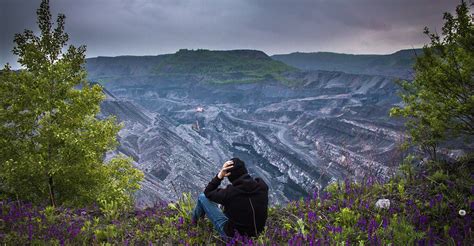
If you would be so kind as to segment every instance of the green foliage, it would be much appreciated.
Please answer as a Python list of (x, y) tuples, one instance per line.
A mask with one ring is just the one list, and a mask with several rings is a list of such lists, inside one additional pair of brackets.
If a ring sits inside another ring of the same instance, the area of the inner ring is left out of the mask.
[(298, 82), (285, 78), (282, 74), (298, 70), (279, 61), (273, 60), (261, 51), (249, 50), (220, 51), (198, 50), (181, 50), (176, 53), (165, 58), (156, 68), (156, 73), (161, 75), (177, 77), (182, 76), (196, 76), (205, 82), (222, 84), (231, 83), (250, 83), (268, 80), (276, 80), (286, 84), (292, 84)]
[(353, 227), (357, 221), (358, 219), (358, 217), (356, 213), (350, 209), (348, 208), (343, 208), (336, 216), (336, 222), (347, 227)]
[(100, 200), (99, 203), (100, 209), (104, 216), (108, 221), (116, 220), (119, 218), (120, 212), (122, 207), (119, 206), (119, 203), (113, 200), (112, 201), (104, 200)]
[(342, 228), (342, 233), (335, 233), (334, 236), (336, 240), (336, 241), (341, 242), (346, 241), (343, 239), (354, 238), (353, 234), (356, 234), (357, 228), (356, 224), (360, 216), (360, 214), (355, 211), (354, 211), (349, 208), (345, 207), (346, 208), (343, 208), (333, 216), (336, 218), (334, 224)]
[(121, 204), (130, 202), (130, 194), (138, 188), (138, 182), (142, 177), (139, 172), (132, 168), (130, 159), (116, 157), (108, 165), (103, 162), (105, 153), (114, 149), (117, 144), (116, 136), (121, 126), (117, 124), (114, 118), (97, 119), (101, 102), (105, 97), (100, 86), (86, 83), (86, 73), (83, 67), (85, 59), (85, 46), (75, 47), (71, 45), (63, 52), (68, 40), (68, 34), (64, 32), (65, 16), (59, 13), (55, 29), (51, 20), (48, 0), (43, 0), (37, 12), (40, 35), (36, 37), (33, 31), (25, 30), (23, 34), (15, 34), (15, 46), (13, 52), (19, 56), (18, 61), (24, 69), (13, 72), (7, 64), (0, 74), (0, 190), (13, 195), (17, 199), (43, 203), (49, 200), (50, 204), (82, 205), (101, 200), (113, 200)]
[(399, 173), (404, 178), (408, 180), (412, 180), (414, 171), (413, 162), (414, 158), (415, 159), (414, 155), (411, 154), (407, 156), (400, 165), (399, 168)]
[[(387, 238), (383, 241), (383, 245), (387, 245), (393, 242), (397, 245), (414, 245), (418, 240), (422, 239), (425, 234), (422, 232), (418, 232), (414, 226), (403, 217), (400, 217), (395, 213), (391, 219), (392, 223), (388, 225), (386, 229), (382, 228), (378, 228), (378, 234), (383, 238)], [(393, 241), (388, 239), (393, 238)]]
[(185, 220), (191, 221), (191, 219), (189, 215), (193, 213), (192, 212), (194, 208), (196, 203), (195, 202), (192, 198), (190, 193), (186, 192), (187, 193), (183, 193), (182, 197), (179, 199), (177, 203), (170, 203), (168, 204), (169, 208), (170, 208), (178, 212), (178, 215), (182, 218), (187, 219)]
[[(467, 157), (455, 163), (433, 162), (424, 170), (414, 170), (412, 179), (395, 177), (385, 184), (370, 179), (357, 183), (348, 181), (330, 186), (331, 193), (322, 192), (304, 200), (291, 202), (287, 205), (270, 207), (265, 229), (257, 238), (248, 238), (237, 235), (226, 242), (232, 245), (308, 245), (312, 244), (335, 245), (357, 244), (362, 245), (444, 245), (449, 244), (472, 245), (474, 238), (472, 231), (472, 209), (474, 198), (470, 188), (474, 187), (474, 182), (470, 177), (474, 170), (473, 157)], [(94, 209), (69, 210), (58, 207), (48, 207), (37, 212), (38, 208), (26, 205), (20, 206), (17, 202), (0, 203), (0, 221), (6, 221), (2, 227), (4, 234), (0, 234), (0, 242), (7, 244), (57, 244), (62, 243), (76, 245), (187, 245), (226, 244), (219, 236), (208, 219), (199, 220), (198, 224), (191, 224), (190, 217), (196, 200), (186, 192), (178, 201), (170, 204), (158, 204), (154, 207), (133, 211), (119, 211), (113, 215), (106, 212), (99, 213)], [(382, 197), (390, 198), (390, 208), (375, 209), (375, 202)], [(465, 215), (458, 214), (461, 209), (466, 211)], [(114, 210), (114, 205), (110, 205), (110, 210)]]
[(106, 181), (104, 185), (100, 188), (100, 192), (98, 197), (100, 204), (104, 204), (103, 208), (108, 205), (109, 209), (112, 205), (114, 211), (126, 209), (133, 207), (133, 201), (132, 197), (135, 191), (139, 190), (140, 187), (139, 182), (143, 180), (144, 176), (143, 172), (136, 168), (131, 164), (132, 160), (129, 158), (119, 157), (121, 158), (115, 158), (105, 165), (104, 166), (103, 174)]
[(119, 233), (118, 232), (116, 226), (112, 224), (108, 224), (110, 225), (107, 225), (103, 228), (94, 230), (94, 234), (99, 242), (102, 242), (107, 240), (108, 239), (112, 239), (117, 237)]
[(54, 222), (55, 218), (55, 214), (54, 214), (55, 212), (54, 207), (51, 206), (47, 206), (43, 211), (43, 213), (47, 221), (48, 222), (50, 223)]
[(456, 8), (456, 17), (446, 12), (444, 18), (445, 22), (441, 37), (425, 28), (425, 33), (431, 38), (431, 43), (424, 47), (422, 56), (418, 57), (414, 68), (416, 75), (412, 82), (405, 81), (399, 82), (403, 90), (401, 97), (406, 106), (392, 108), (391, 115), (404, 117), (408, 119), (406, 124), (413, 144), (418, 145), (422, 150), (430, 155), (432, 159), (436, 159), (437, 145), (442, 142), (460, 136), (473, 137), (474, 131), (474, 25), (471, 19), (468, 5), (464, 1)]
[(305, 223), (302, 218), (299, 218), (296, 223), (297, 224), (297, 228), (296, 226), (298, 232), (302, 234), (304, 236), (306, 236), (308, 232), (307, 232), (306, 228)]

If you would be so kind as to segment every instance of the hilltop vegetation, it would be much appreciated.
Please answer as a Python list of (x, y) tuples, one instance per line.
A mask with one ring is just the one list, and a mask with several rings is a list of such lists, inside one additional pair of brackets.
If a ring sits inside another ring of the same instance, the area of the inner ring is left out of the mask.
[(108, 82), (113, 82), (114, 78), (125, 76), (149, 76), (153, 74), (153, 71), (159, 63), (170, 55), (159, 55), (157, 56), (128, 56), (106, 57), (98, 57), (90, 58), (86, 59), (85, 67), (87, 71), (89, 78), (104, 80)]
[(186, 79), (191, 78), (200, 81), (219, 84), (226, 83), (249, 83), (265, 81), (274, 81), (289, 85), (293, 85), (300, 82), (294, 75), (300, 70), (316, 70), (339, 71), (354, 74), (379, 75), (388, 75), (401, 78), (411, 79), (413, 75), (413, 67), (417, 55), (420, 56), (424, 53), (421, 49), (403, 50), (387, 55), (361, 55), (341, 54), (328, 52), (306, 53), (299, 52), (283, 55), (274, 55), (270, 57), (258, 50), (239, 50), (217, 51), (199, 49), (195, 50), (183, 49), (173, 54), (150, 56), (128, 56), (88, 58), (86, 66), (90, 78), (104, 82), (112, 82), (120, 77), (155, 76), (160, 79), (166, 79), (170, 78), (174, 80), (178, 78)]
[(239, 50), (221, 51), (199, 50), (186, 50), (184, 49), (166, 58), (157, 66), (156, 71), (159, 75), (174, 76), (196, 76), (205, 82), (214, 83), (244, 83), (276, 80), (285, 83), (290, 83), (283, 76), (283, 74), (289, 72), (298, 70), (281, 62), (273, 60), (263, 52), (255, 50)]
[(338, 71), (355, 74), (384, 75), (389, 75), (402, 78), (411, 78), (413, 75), (412, 68), (415, 62), (417, 56), (421, 56), (423, 53), (421, 49), (414, 49), (410, 50), (401, 50), (392, 54), (384, 55), (362, 55), (346, 54), (327, 52), (304, 53), (298, 52), (289, 54), (273, 55), (272, 58), (298, 68), (306, 70), (319, 70)]
[(87, 60), (87, 68), (89, 73), (89, 77), (102, 82), (112, 82), (115, 78), (123, 76), (154, 76), (163, 79), (170, 78), (174, 80), (180, 79), (184, 80), (191, 79), (208, 83), (222, 84), (231, 83), (256, 83), (264, 81), (271, 81), (280, 82), (286, 84), (292, 84), (297, 83), (297, 80), (289, 79), (288, 73), (294, 72), (299, 70), (279, 61), (275, 61), (261, 51), (255, 50), (231, 50), (227, 51), (193, 50), (182, 49), (174, 54), (161, 55), (157, 56), (147, 56), (139, 57), (135, 56), (103, 57), (91, 58)]

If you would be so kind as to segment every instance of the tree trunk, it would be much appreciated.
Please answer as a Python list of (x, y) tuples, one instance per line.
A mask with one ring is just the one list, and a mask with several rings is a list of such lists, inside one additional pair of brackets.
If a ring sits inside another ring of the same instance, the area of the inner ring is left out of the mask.
[(51, 176), (50, 176), (48, 178), (49, 191), (50, 199), (51, 206), (56, 207), (55, 197), (54, 194), (53, 177)]

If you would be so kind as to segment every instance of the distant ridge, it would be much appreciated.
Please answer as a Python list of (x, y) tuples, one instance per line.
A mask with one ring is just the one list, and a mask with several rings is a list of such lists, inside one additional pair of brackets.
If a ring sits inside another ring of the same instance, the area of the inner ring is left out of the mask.
[(87, 58), (85, 67), (88, 73), (88, 77), (94, 80), (106, 78), (109, 78), (125, 76), (145, 76), (150, 75), (157, 65), (165, 58), (170, 55), (158, 55), (156, 56), (134, 56), (98, 57), (91, 58)]
[(157, 66), (156, 71), (158, 74), (168, 76), (176, 76), (189, 75), (197, 77), (202, 81), (221, 84), (228, 83), (256, 82), (270, 80), (276, 80), (281, 82), (285, 82), (281, 74), (297, 70), (297, 69), (283, 63), (272, 59), (262, 51), (254, 50), (240, 50), (214, 51), (201, 49), (193, 50), (182, 49), (174, 54), (167, 57)]
[(346, 54), (329, 52), (324, 52), (304, 53), (298, 52), (287, 54), (272, 55), (272, 58), (298, 68), (305, 70), (317, 70), (338, 71), (355, 74), (381, 75), (385, 75), (404, 78), (412, 78), (412, 69), (416, 56), (422, 54), (422, 49), (408, 49), (398, 51), (392, 54), (382, 55), (377, 55), (373, 54), (363, 55)]
[(364, 55), (344, 54), (328, 52), (303, 53), (299, 52), (269, 56), (260, 50), (220, 50), (216, 51), (203, 49), (193, 50), (182, 49), (175, 53), (152, 56), (132, 56), (98, 57), (86, 59), (86, 67), (89, 79), (103, 83), (114, 81), (118, 78), (129, 77), (154, 77), (158, 76), (164, 79), (168, 78), (186, 80), (191, 78), (195, 81), (218, 84), (233, 83), (251, 83), (265, 81), (275, 81), (287, 84), (298, 83), (292, 75), (299, 70), (319, 70), (343, 72), (351, 74), (381, 75), (407, 79), (411, 79), (413, 75), (412, 69), (416, 55), (422, 55), (422, 49), (401, 50), (392, 54), (382, 55)]
[(202, 50), (204, 49), (192, 50), (182, 49), (175, 53), (155, 56), (133, 56), (101, 57), (91, 58), (87, 59), (86, 68), (89, 74), (89, 78), (97, 80), (109, 81), (116, 77), (131, 76), (158, 76), (166, 78), (192, 77), (194, 79), (202, 82), (223, 84), (228, 83), (250, 83), (264, 81), (276, 81), (288, 84), (292, 82), (285, 78), (284, 74), (299, 70), (282, 62), (274, 60), (262, 51), (254, 50), (236, 50), (220, 51)]

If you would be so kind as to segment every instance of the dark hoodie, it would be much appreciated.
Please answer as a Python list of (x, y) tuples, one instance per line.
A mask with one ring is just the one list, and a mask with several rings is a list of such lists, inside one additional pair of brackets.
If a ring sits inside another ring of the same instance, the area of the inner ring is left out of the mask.
[(263, 231), (267, 218), (268, 196), (268, 187), (262, 179), (258, 178), (252, 179), (249, 174), (245, 174), (232, 182), (232, 185), (228, 185), (225, 189), (218, 188), (222, 180), (219, 179), (216, 175), (207, 186), (204, 192), (205, 196), (212, 201), (224, 205), (224, 213), (229, 220), (224, 226), (224, 230), (227, 236), (232, 237), (234, 236), (234, 230), (237, 230), (241, 235), (254, 236)]

